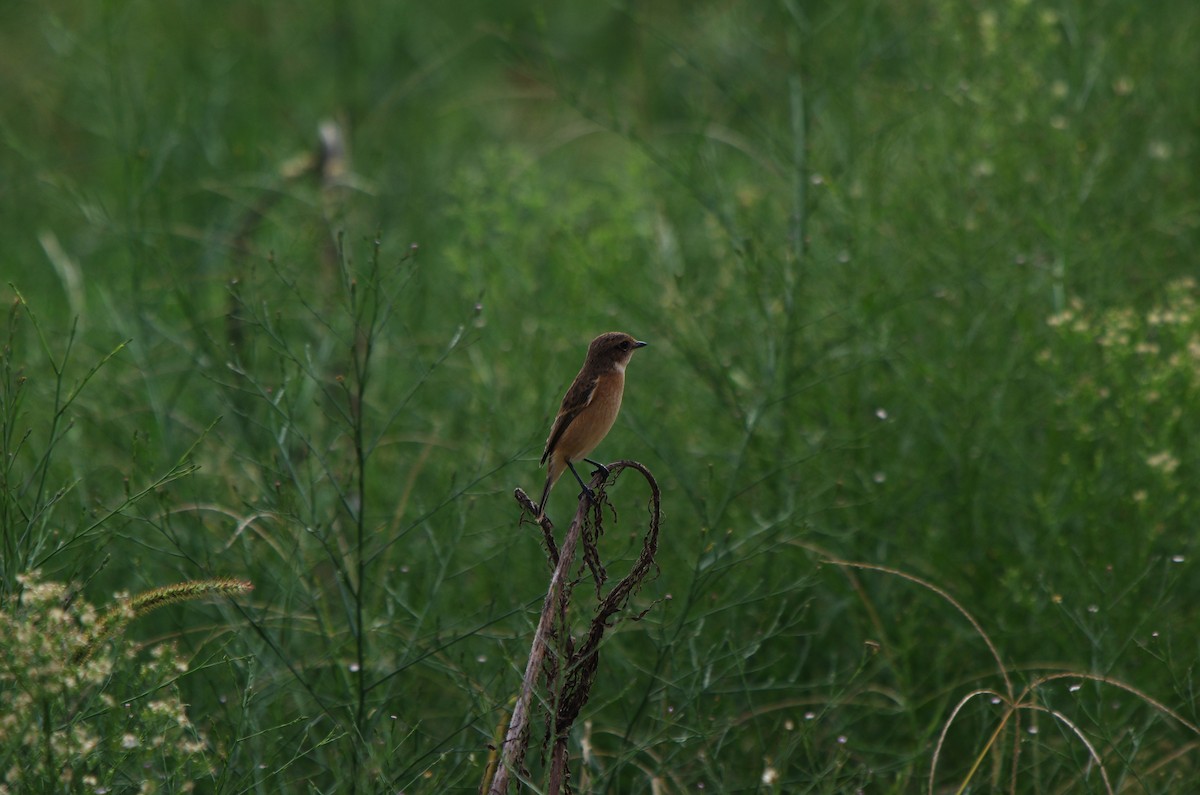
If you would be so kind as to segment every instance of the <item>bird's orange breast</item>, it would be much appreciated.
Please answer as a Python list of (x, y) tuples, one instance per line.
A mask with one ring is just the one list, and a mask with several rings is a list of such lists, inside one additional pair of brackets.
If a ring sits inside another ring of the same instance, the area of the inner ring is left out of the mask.
[(574, 462), (584, 458), (599, 444), (611, 429), (619, 412), (623, 396), (624, 375), (618, 372), (603, 375), (598, 380), (590, 402), (575, 418), (565, 430), (554, 449), (567, 461)]

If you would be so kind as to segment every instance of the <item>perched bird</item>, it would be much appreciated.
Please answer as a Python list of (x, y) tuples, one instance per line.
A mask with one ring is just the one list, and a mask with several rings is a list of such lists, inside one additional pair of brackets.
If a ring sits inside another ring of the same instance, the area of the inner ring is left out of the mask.
[(548, 465), (548, 475), (539, 506), (541, 514), (545, 514), (549, 494), (564, 470), (569, 469), (589, 497), (595, 497), (573, 466), (574, 461), (585, 460), (602, 469), (603, 465), (586, 457), (605, 437), (613, 425), (621, 406), (625, 377), (625, 369), (635, 350), (648, 344), (621, 332), (609, 332), (596, 337), (590, 344), (584, 364), (565, 396), (550, 431), (541, 460), (541, 465)]

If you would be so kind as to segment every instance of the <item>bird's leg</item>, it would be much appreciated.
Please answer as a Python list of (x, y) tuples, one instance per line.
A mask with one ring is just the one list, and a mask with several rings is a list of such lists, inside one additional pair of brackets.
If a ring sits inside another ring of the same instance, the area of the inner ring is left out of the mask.
[(597, 467), (598, 471), (602, 472), (605, 479), (609, 478), (610, 472), (607, 466), (599, 462), (589, 458), (584, 458), (583, 460)]
[(588, 486), (584, 482), (575, 469), (572, 463), (568, 460), (567, 465), (570, 470), (582, 488), (582, 493), (578, 496), (582, 497), (586, 494), (591, 502), (596, 502), (596, 496), (593, 490)]

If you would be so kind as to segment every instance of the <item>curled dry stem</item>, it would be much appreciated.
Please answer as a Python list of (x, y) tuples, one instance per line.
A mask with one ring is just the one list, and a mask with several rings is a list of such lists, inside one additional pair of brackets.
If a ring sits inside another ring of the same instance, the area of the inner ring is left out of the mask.
[[(639, 462), (621, 460), (595, 472), (589, 486), (596, 495), (594, 500), (583, 494), (559, 551), (553, 540), (553, 525), (547, 517), (538, 515), (537, 505), (519, 488), (513, 497), (542, 530), (553, 572), (534, 637), (523, 681), (504, 738), (500, 762), (481, 790), (496, 795), (507, 793), (511, 775), (522, 773), (530, 735), (530, 710), (538, 677), (545, 676), (549, 691), (558, 695), (548, 703), (546, 743), (552, 745), (548, 793), (569, 792), (567, 739), (570, 729), (588, 700), (599, 662), (599, 648), (606, 630), (618, 624), (618, 617), (656, 563), (661, 512), (661, 491), (651, 472)], [(626, 469), (638, 470), (650, 486), (649, 521), (641, 552), (627, 575), (603, 595), (602, 587), (607, 575), (601, 561), (597, 542), (603, 534), (604, 506), (609, 505), (604, 486)], [(566, 622), (574, 582), (571, 571), (577, 547), (583, 542), (583, 559), (595, 578), (598, 602), (583, 641), (576, 646)], [(557, 655), (548, 653), (556, 640), (559, 647)], [(635, 621), (644, 616), (644, 611), (631, 617)]]

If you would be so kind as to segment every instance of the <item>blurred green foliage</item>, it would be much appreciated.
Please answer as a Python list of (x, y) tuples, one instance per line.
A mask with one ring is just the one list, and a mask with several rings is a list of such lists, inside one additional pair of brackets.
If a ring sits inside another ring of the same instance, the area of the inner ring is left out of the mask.
[[(143, 644), (175, 643), (192, 667), (178, 682), (213, 763), (202, 791), (445, 791), (474, 788), (519, 677), (547, 569), (534, 531), (519, 524), (511, 489), (539, 484), (536, 460), (557, 403), (595, 333), (621, 328), (653, 343), (632, 362), (623, 416), (597, 455), (644, 461), (665, 489), (660, 575), (638, 598), (650, 614), (609, 637), (575, 755), (579, 791), (924, 791), (938, 747), (937, 786), (958, 786), (983, 754), (972, 784), (1032, 791), (1105, 791), (1077, 732), (1033, 708), (993, 747), (1000, 710), (971, 700), (949, 725), (952, 708), (973, 688), (998, 688), (995, 659), (948, 601), (902, 577), (822, 563), (832, 557), (888, 565), (938, 585), (980, 622), (1013, 677), (1050, 668), (1128, 681), (1144, 697), (1099, 683), (1035, 689), (1034, 704), (1066, 718), (1100, 750), (1109, 778), (1168, 793), (1195, 775), (1194, 735), (1148, 703), (1150, 696), (1195, 724), (1196, 590), (1190, 406), (1195, 385), (1193, 273), (1200, 239), (1198, 7), (1185, 3), (972, 2), (598, 5), (158, 2), (84, 4), (11, 2), (0, 9), (1, 283), (15, 286), (3, 352), (1, 512), (6, 605), (20, 602), (24, 571), (84, 588), (94, 602), (184, 579), (229, 575), (255, 582), (252, 598), (160, 611), (129, 631)], [(643, 498), (632, 480), (612, 489), (620, 521), (605, 539), (617, 562), (635, 554)], [(318, 128), (331, 120), (344, 137), (347, 158), (318, 158)], [(551, 514), (569, 515), (563, 489)]]

